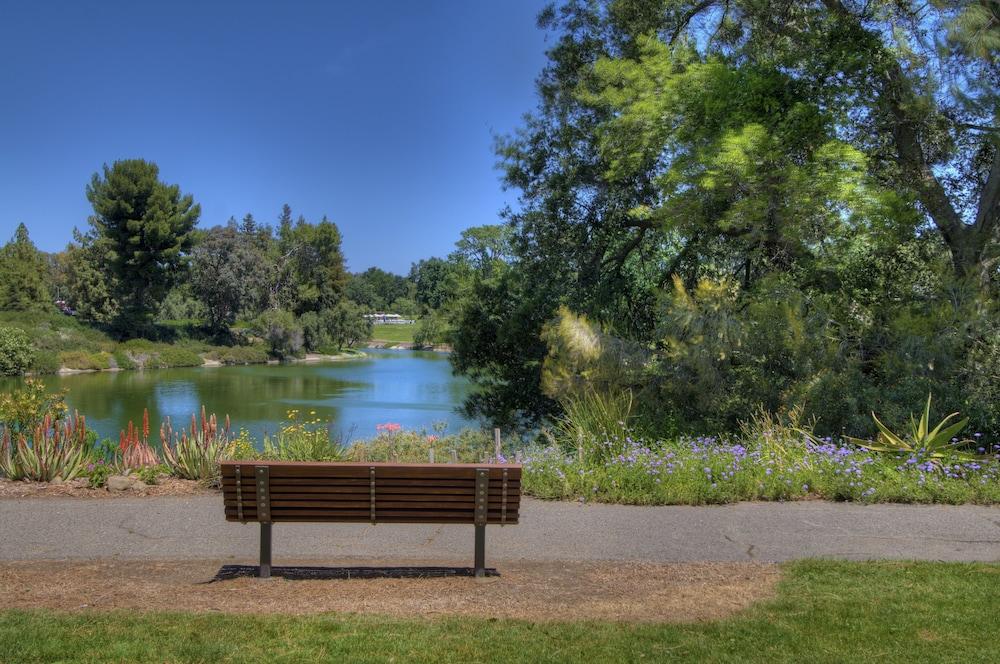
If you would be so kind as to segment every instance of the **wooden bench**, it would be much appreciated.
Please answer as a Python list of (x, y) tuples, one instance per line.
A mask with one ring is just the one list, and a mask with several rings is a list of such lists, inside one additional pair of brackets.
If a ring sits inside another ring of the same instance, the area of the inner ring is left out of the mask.
[(487, 524), (514, 525), (519, 521), (521, 466), (516, 464), (429, 464), (227, 461), (221, 464), (225, 513), (227, 521), (260, 522), (260, 578), (270, 577), (272, 524), (282, 522), (309, 522), (466, 524), (475, 525), (474, 572), (476, 576), (485, 576), (485, 528)]

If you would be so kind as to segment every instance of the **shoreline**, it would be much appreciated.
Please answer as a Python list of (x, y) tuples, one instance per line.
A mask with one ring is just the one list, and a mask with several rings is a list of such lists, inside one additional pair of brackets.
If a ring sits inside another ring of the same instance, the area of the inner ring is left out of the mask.
[(66, 367), (61, 367), (56, 371), (50, 374), (25, 373), (22, 377), (29, 377), (45, 375), (55, 375), (62, 376), (93, 373), (131, 371), (139, 371), (184, 368), (215, 368), (229, 366), (273, 365), (285, 363), (295, 363), (312, 364), (324, 362), (330, 362), (364, 358), (368, 356), (364, 351), (358, 350), (350, 352), (343, 352), (335, 355), (314, 353), (308, 353), (301, 358), (290, 358), (286, 360), (269, 359), (264, 362), (252, 362), (225, 364), (216, 359), (202, 358), (203, 364), (194, 366), (154, 367), (139, 367), (132, 369), (127, 369), (119, 367), (111, 367), (103, 369), (74, 369)]

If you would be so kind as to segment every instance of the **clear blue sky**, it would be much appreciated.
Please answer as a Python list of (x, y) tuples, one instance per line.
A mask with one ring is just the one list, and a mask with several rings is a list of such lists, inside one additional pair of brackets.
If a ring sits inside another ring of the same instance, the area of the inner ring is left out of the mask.
[(357, 271), (373, 265), (404, 273), (417, 258), (448, 253), (462, 228), (496, 222), (498, 210), (517, 193), (501, 191), (492, 135), (511, 132), (535, 105), (534, 82), (544, 63), (545, 35), (535, 27), (535, 16), (546, 0), (347, 2), (178, 1), (154, 3), (116, 0), (48, 2), (4, 2), (0, 27), (0, 238), (5, 242), (23, 221), (41, 250), (58, 251), (70, 240), (72, 227), (85, 228), (90, 211), (84, 188), (103, 163), (138, 156), (159, 163), (162, 178), (192, 194), (202, 207), (201, 227), (215, 225), (250, 211), (259, 220), (273, 223), (285, 202), (312, 221), (326, 214), (341, 227), (349, 269)]

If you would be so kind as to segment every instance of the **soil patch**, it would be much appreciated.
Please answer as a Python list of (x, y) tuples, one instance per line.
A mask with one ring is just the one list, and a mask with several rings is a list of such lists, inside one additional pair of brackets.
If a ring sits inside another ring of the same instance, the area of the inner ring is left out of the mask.
[(222, 562), (141, 562), (104, 560), (83, 562), (13, 561), (0, 566), (0, 606), (7, 608), (44, 608), (68, 611), (110, 610), (177, 611), (298, 615), (328, 612), (342, 612), (414, 617), (468, 616), (546, 621), (594, 620), (624, 622), (695, 622), (724, 618), (772, 595), (781, 571), (777, 565), (758, 563), (691, 563), (663, 564), (595, 562), (513, 562), (496, 564), (502, 576), (479, 579), (464, 577), (312, 580), (260, 579), (241, 578), (211, 582)]
[(158, 485), (140, 485), (124, 490), (116, 491), (105, 488), (92, 489), (88, 487), (86, 478), (60, 483), (49, 483), (16, 481), (0, 478), (0, 499), (9, 498), (62, 498), (109, 499), (127, 497), (132, 498), (146, 496), (154, 497), (167, 496), (201, 495), (218, 492), (205, 486), (196, 481), (171, 478), (160, 478)]

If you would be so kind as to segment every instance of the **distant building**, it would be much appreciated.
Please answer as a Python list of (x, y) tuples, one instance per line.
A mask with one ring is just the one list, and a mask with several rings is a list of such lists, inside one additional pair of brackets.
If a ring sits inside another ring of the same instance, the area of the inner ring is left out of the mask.
[(365, 314), (365, 317), (374, 323), (379, 324), (396, 324), (403, 325), (414, 324), (415, 320), (411, 319), (407, 319), (398, 314), (376, 312), (371, 314)]

